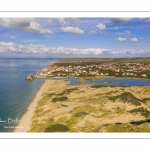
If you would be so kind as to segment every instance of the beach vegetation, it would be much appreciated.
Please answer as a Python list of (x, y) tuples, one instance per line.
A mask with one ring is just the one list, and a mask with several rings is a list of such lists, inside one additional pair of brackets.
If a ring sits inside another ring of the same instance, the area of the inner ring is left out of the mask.
[(126, 113), (126, 109), (125, 108), (117, 107), (115, 108), (113, 109), (115, 109), (115, 113), (118, 114), (125, 114)]
[(84, 112), (86, 109), (86, 113), (96, 112), (94, 111), (96, 111), (95, 108), (91, 107), (93, 106), (87, 105), (83, 105), (85, 106), (79, 106), (74, 108), (70, 113), (74, 113), (75, 114), (80, 112)]
[(57, 122), (61, 123), (65, 123), (65, 121), (69, 119), (67, 118), (69, 117), (64, 116), (60, 117), (58, 120), (57, 118)]
[(109, 97), (109, 100), (112, 100), (114, 102), (117, 100), (119, 100), (125, 103), (130, 103), (136, 106), (140, 106), (141, 104), (140, 100), (134, 96), (134, 95), (129, 92), (125, 92), (122, 94), (117, 96), (113, 96)]
[(47, 75), (46, 78), (54, 78), (54, 75)]
[(150, 117), (150, 111), (147, 110), (147, 108), (139, 107), (140, 108), (136, 108), (134, 109), (129, 111), (130, 113), (135, 114), (140, 114), (145, 117), (148, 118)]
[(50, 100), (51, 96), (50, 96), (47, 94), (46, 94), (38, 101), (38, 105), (37, 106), (39, 107), (44, 105), (44, 103), (45, 105), (47, 101)]
[(37, 121), (33, 120), (33, 121), (30, 132), (45, 132), (46, 128), (47, 128), (51, 125), (55, 124), (54, 119), (55, 118), (45, 118), (47, 119), (43, 119), (42, 121), (35, 120)]
[(100, 118), (106, 118), (110, 119), (113, 118), (113, 113), (109, 110), (101, 110), (101, 114), (102, 113), (99, 117)]
[(61, 106), (66, 107), (68, 107), (68, 105), (61, 104)]
[(69, 100), (68, 99), (68, 97), (66, 96), (62, 96), (60, 97), (56, 97), (52, 98), (52, 102), (63, 101)]
[(150, 98), (144, 98), (142, 101), (143, 103), (147, 105), (150, 104)]
[(149, 123), (145, 123), (138, 125), (127, 124), (123, 123), (124, 124), (114, 124), (106, 126), (105, 130), (107, 131), (105, 132), (150, 132), (150, 124)]
[(48, 126), (45, 130), (45, 132), (65, 132), (69, 131), (69, 130), (68, 126), (67, 126), (63, 124), (56, 124)]
[(83, 112), (79, 112), (74, 115), (76, 117), (80, 117), (88, 115), (88, 113), (84, 111)]
[(41, 115), (43, 111), (43, 108), (39, 108), (35, 110), (35, 116), (37, 117)]
[(100, 88), (104, 86), (101, 85), (95, 85), (91, 86), (91, 88)]
[(96, 126), (97, 128), (97, 125), (89, 121), (85, 121), (82, 126), (78, 125), (75, 126), (77, 127), (73, 129), (73, 132), (95, 132)]
[(78, 77), (77, 79), (77, 83), (80, 84), (82, 84), (84, 82), (84, 78), (82, 77)]
[(42, 96), (42, 97), (38, 102), (37, 108), (38, 107), (44, 106), (47, 102), (48, 101), (52, 98), (53, 95), (55, 95), (55, 93), (44, 93)]
[(113, 84), (113, 82), (109, 81), (107, 82), (99, 82), (102, 84)]
[(79, 89), (76, 87), (72, 88), (66, 89), (59, 93), (56, 94), (59, 96), (60, 96), (68, 94), (77, 90)]
[(73, 117), (72, 115), (70, 119), (69, 117), (69, 119), (65, 121), (65, 124), (70, 127), (70, 131), (72, 131), (77, 123), (82, 120), (82, 118), (76, 117), (73, 115)]
[(48, 123), (43, 123), (39, 124), (38, 122), (33, 122), (31, 127), (30, 132), (44, 132), (48, 125), (46, 124)]
[(78, 90), (78, 88), (77, 87), (73, 87), (75, 88), (66, 89), (65, 92), (69, 92), (67, 93), (72, 92)]
[[(52, 85), (48, 93), (43, 94), (41, 99), (39, 101), (33, 118), (31, 132), (146, 132), (150, 132), (150, 120), (141, 120), (141, 118), (147, 119), (150, 117), (149, 104), (150, 100), (149, 95), (149, 87), (134, 86), (132, 87), (119, 87), (121, 86), (114, 87), (110, 87), (104, 86), (98, 89), (96, 88), (91, 88), (91, 85), (79, 86), (59, 86), (59, 82), (57, 80), (58, 87)], [(122, 116), (127, 118), (125, 124)], [(144, 95), (140, 96), (141, 92)], [(135, 119), (133, 118), (135, 114)]]
[(37, 117), (45, 115), (48, 111), (49, 113), (49, 110), (45, 111), (44, 110), (43, 106), (45, 106), (49, 100), (50, 100), (53, 95), (53, 93), (49, 94), (44, 94), (42, 98), (39, 100), (34, 114), (36, 115), (33, 117)]
[(100, 76), (96, 75), (94, 76), (88, 76), (78, 77), (77, 79), (77, 83), (80, 84), (84, 83), (84, 81), (87, 81), (85, 80), (92, 82), (95, 80), (100, 80), (104, 78), (109, 78), (107, 77), (112, 78), (111, 76)]

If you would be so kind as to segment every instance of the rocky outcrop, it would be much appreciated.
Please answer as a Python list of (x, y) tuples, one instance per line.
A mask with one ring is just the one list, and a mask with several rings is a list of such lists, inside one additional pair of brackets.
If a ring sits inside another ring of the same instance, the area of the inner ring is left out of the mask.
[(31, 75), (29, 75), (24, 79), (27, 80), (33, 80), (35, 78)]

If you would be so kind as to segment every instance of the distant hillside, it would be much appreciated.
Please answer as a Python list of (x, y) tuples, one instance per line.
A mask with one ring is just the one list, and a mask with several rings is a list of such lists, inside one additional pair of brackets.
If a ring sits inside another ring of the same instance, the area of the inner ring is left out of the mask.
[(102, 63), (107, 62), (130, 62), (135, 63), (133, 62), (138, 63), (150, 63), (150, 57), (136, 57), (132, 58), (63, 58), (60, 60), (70, 62), (74, 61), (77, 62), (97, 62), (101, 63), (104, 62)]
[(134, 58), (64, 58), (60, 60), (60, 64), (61, 62), (64, 63), (73, 63), (80, 64), (89, 63), (87, 64), (93, 63), (91, 64), (96, 63), (94, 64), (109, 62), (120, 62), (124, 63), (122, 62), (135, 63), (150, 63), (150, 57), (136, 57)]

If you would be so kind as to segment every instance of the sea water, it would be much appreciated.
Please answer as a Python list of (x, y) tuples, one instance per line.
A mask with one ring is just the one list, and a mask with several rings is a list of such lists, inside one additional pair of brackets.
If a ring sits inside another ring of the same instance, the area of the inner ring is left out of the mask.
[(34, 80), (30, 81), (25, 80), (25, 77), (30, 74), (34, 76), (36, 73), (38, 71), (45, 67), (50, 65), (50, 61), (58, 60), (59, 59), (55, 59), (49, 58), (51, 59), (43, 58), (45, 59), (25, 58), (15, 58), (17, 59), (9, 58), (0, 58), (0, 132), (12, 132), (15, 126), (19, 121), (21, 117), (25, 112), (30, 103), (34, 97), (34, 96), (40, 87), (44, 82), (44, 79), (35, 78)]

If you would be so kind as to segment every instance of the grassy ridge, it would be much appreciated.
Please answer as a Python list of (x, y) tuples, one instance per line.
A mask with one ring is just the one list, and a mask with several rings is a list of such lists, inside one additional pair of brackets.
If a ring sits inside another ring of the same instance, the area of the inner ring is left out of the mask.
[(150, 58), (148, 57), (143, 58), (145, 57), (139, 57), (135, 58), (66, 58), (60, 59), (69, 63), (71, 62), (75, 62), (82, 63), (80, 62), (88, 63), (92, 62), (95, 63), (93, 62), (98, 63), (113, 62), (121, 62), (136, 63), (150, 63)]

